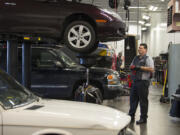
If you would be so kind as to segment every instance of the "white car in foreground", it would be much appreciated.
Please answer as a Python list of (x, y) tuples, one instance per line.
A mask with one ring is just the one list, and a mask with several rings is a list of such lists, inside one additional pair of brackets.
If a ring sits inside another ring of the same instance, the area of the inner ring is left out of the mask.
[(130, 117), (124, 113), (114, 109), (100, 105), (84, 103), (68, 101), (58, 100), (44, 100), (34, 95), (1, 70), (0, 71), (0, 131), (0, 135), (126, 135), (127, 127), (130, 122)]

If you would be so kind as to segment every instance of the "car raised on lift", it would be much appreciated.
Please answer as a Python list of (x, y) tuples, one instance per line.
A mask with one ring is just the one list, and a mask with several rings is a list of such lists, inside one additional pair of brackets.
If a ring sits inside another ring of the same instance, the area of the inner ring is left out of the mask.
[(110, 41), (115, 41), (123, 39), (125, 34), (125, 25), (120, 16), (116, 13), (112, 11), (98, 7), (93, 5), (87, 4), (80, 2), (76, 2), (79, 0), (7, 0), (0, 0), (0, 32), (1, 38), (6, 37), (6, 35), (26, 36), (26, 35), (34, 37), (40, 36), (41, 37), (54, 39), (59, 42), (64, 42), (70, 49), (80, 53), (84, 53), (91, 52), (96, 49), (99, 41), (103, 42)]

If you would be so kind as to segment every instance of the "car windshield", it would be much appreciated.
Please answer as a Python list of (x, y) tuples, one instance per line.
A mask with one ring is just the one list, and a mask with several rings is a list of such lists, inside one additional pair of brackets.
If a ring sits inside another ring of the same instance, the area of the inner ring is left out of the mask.
[(60, 50), (57, 50), (58, 57), (63, 61), (64, 64), (65, 62), (66, 66), (71, 67), (77, 66), (77, 65), (72, 59), (59, 49)]
[(22, 86), (16, 81), (11, 77), (1, 70), (0, 71), (0, 105), (5, 109), (10, 109), (26, 105), (31, 103), (38, 99), (38, 97), (33, 94), (32, 93)]

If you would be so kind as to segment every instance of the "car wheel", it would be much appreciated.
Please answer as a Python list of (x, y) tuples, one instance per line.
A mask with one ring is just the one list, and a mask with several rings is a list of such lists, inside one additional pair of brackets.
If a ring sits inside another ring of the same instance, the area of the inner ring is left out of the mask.
[(83, 85), (79, 85), (75, 90), (74, 99), (76, 101), (86, 102), (93, 103), (102, 104), (103, 100), (103, 98), (101, 90), (96, 86), (92, 85), (88, 85), (88, 86), (89, 87), (85, 88), (82, 86), (85, 85), (84, 83)]
[(94, 28), (88, 22), (82, 21), (75, 21), (71, 23), (67, 26), (67, 27), (65, 31), (64, 38), (66, 45), (72, 50), (81, 53), (89, 53), (95, 50), (97, 45), (96, 36), (96, 34)]

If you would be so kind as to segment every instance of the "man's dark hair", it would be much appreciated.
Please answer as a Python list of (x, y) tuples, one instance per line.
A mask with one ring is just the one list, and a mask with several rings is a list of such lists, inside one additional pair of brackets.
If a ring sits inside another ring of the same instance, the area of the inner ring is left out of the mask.
[(145, 47), (143, 48), (147, 50), (147, 44), (146, 43), (142, 43), (139, 45)]

